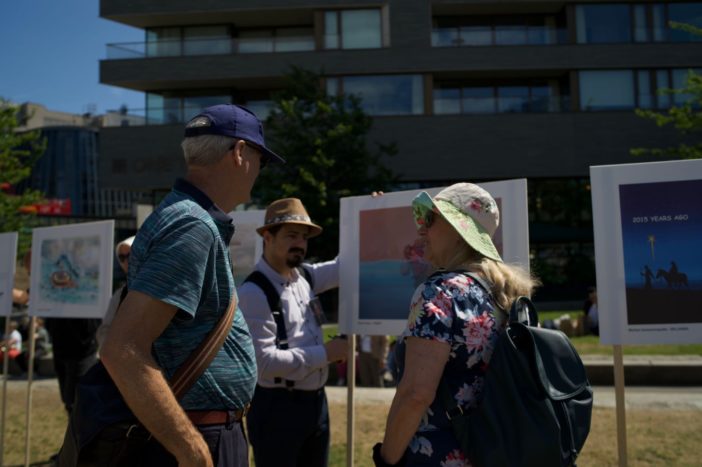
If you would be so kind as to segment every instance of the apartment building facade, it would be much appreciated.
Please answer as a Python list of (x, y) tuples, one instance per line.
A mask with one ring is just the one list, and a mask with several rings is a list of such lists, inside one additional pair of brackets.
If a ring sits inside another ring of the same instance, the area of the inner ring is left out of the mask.
[(240, 0), (210, 0), (202, 3), (179, 0), (100, 0), (100, 17), (145, 30), (145, 40), (138, 44), (109, 44), (106, 59), (100, 62), (100, 82), (145, 92), (145, 125), (102, 129), (100, 147), (100, 179), (116, 188), (165, 189), (184, 168), (179, 146), (183, 122), (204, 106), (222, 102), (243, 103), (264, 117), (271, 105), (270, 94), (283, 86), (283, 76), (292, 65), (322, 73), (327, 91), (359, 94), (365, 110), (375, 118), (369, 141), (396, 142), (400, 153), (390, 161), (404, 183), (417, 186), (446, 184), (458, 180), (478, 181), (525, 177), (530, 179), (531, 236), (539, 257), (563, 259), (553, 267), (568, 275), (567, 257), (592, 258), (588, 173), (591, 165), (645, 161), (629, 156), (630, 147), (665, 147), (677, 143), (679, 135), (634, 115), (634, 108), (664, 109), (684, 100), (686, 96), (658, 94), (659, 89), (681, 86), (689, 70), (702, 68), (702, 38), (669, 26), (672, 21), (702, 26), (702, 2), (623, 1), (445, 0), (260, 0), (254, 4)]

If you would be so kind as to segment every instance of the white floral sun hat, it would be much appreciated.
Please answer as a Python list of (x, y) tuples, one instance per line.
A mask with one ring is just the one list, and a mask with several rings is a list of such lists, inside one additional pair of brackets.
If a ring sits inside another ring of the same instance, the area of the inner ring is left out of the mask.
[(496, 202), (488, 192), (475, 184), (467, 183), (457, 183), (446, 188), (440, 192), (433, 198), (426, 192), (422, 192), (415, 197), (412, 204), (414, 218), (418, 228), (423, 225), (427, 213), (435, 207), (461, 236), (466, 243), (479, 253), (488, 258), (501, 262), (502, 260), (492, 240), (494, 234), (499, 224), (499, 212)]

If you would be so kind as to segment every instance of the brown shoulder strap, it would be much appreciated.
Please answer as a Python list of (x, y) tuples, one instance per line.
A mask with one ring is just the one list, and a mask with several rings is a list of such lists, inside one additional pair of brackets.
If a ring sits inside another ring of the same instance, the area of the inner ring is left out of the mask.
[(226, 313), (222, 316), (217, 324), (199, 345), (190, 355), (186, 361), (181, 365), (171, 379), (170, 384), (176, 399), (180, 399), (190, 388), (210, 364), (219, 350), (222, 346), (231, 328), (237, 305), (236, 300), (236, 295), (233, 295)]

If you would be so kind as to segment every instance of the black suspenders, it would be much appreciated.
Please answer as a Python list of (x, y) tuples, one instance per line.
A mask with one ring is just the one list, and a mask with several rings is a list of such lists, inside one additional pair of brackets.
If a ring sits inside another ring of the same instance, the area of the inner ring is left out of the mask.
[[(243, 282), (251, 282), (257, 286), (264, 292), (276, 325), (276, 348), (283, 350), (288, 349), (288, 340), (284, 317), (282, 309), (280, 296), (271, 282), (264, 274), (259, 271), (253, 271)], [(307, 268), (301, 267), (297, 269), (307, 281), (313, 290), (313, 284), (311, 275)], [(296, 382), (289, 380), (285, 380), (285, 386), (288, 388), (293, 388)], [(279, 384), (283, 382), (283, 379), (279, 377), (274, 377), (274, 383)]]

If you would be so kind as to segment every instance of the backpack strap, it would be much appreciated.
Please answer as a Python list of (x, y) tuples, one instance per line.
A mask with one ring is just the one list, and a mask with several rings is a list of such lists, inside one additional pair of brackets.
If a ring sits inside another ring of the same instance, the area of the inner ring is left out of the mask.
[(314, 282), (313, 278), (309, 269), (303, 266), (301, 266), (297, 268), (297, 269), (300, 274), (308, 283), (312, 292), (314, 293)]
[[(271, 282), (261, 271), (254, 271), (243, 281), (252, 283), (257, 286), (264, 292), (276, 326), (276, 339), (275, 344), (278, 349), (285, 350), (289, 349), (288, 344), (287, 334), (281, 302), (280, 296)], [(293, 388), (296, 382), (289, 380), (285, 380), (285, 384), (287, 388)], [(274, 383), (279, 384), (283, 382), (283, 379), (279, 377), (274, 377)]]

